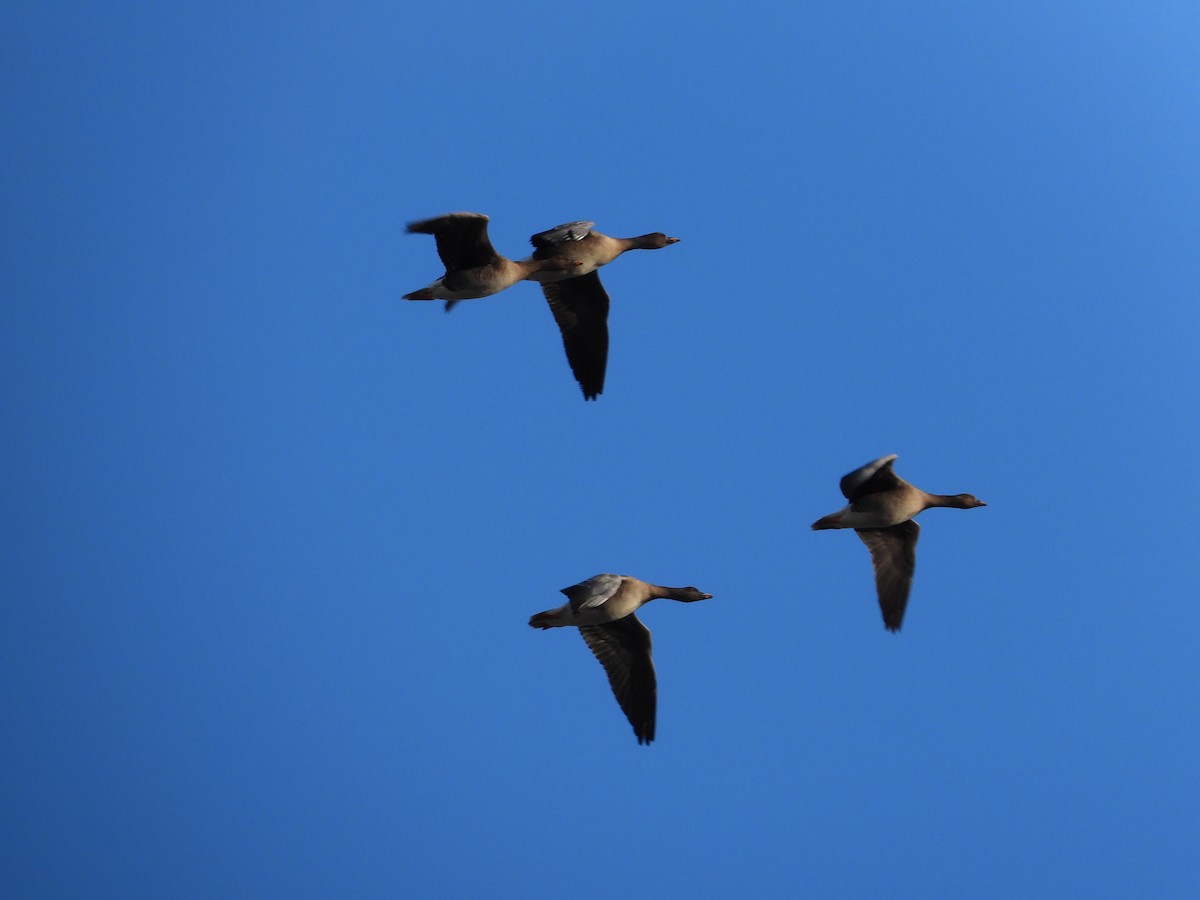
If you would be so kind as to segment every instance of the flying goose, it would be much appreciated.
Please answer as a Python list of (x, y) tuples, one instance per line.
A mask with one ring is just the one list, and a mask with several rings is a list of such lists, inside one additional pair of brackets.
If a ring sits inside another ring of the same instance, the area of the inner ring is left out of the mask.
[(568, 626), (577, 627), (591, 651), (603, 666), (617, 701), (632, 726), (639, 743), (649, 745), (655, 738), (656, 702), (656, 676), (651, 654), (651, 633), (635, 614), (636, 610), (653, 599), (665, 598), (688, 602), (710, 599), (712, 595), (701, 592), (694, 587), (673, 588), (656, 585), (628, 576), (601, 574), (562, 590), (570, 602), (560, 607), (536, 614), (528, 621), (531, 627), (545, 629)]
[(530, 237), (536, 251), (522, 263), (556, 260), (575, 260), (581, 264), (575, 269), (538, 269), (525, 277), (539, 282), (561, 332), (569, 364), (586, 400), (596, 399), (603, 390), (608, 350), (608, 327), (609, 297), (595, 271), (631, 249), (661, 249), (680, 240), (658, 232), (627, 238), (614, 238), (592, 230), (593, 221), (578, 221), (560, 225)]
[(425, 287), (404, 295), (405, 300), (446, 300), (447, 312), (457, 301), (486, 297), (508, 288), (532, 274), (543, 272), (561, 273), (580, 267), (578, 259), (561, 256), (545, 259), (512, 260), (497, 254), (487, 235), (488, 216), (470, 212), (459, 212), (410, 223), (407, 232), (435, 235), (438, 253), (446, 269), (443, 276)]
[(970, 494), (942, 495), (928, 493), (899, 478), (893, 471), (893, 463), (899, 455), (891, 454), (869, 463), (843, 477), (840, 483), (841, 492), (850, 502), (846, 507), (820, 519), (811, 526), (815, 530), (854, 528), (872, 555), (878, 597), (886, 629), (893, 632), (900, 630), (912, 582), (915, 565), (915, 548), (921, 527), (912, 519), (924, 510), (934, 507), (969, 509), (987, 505)]

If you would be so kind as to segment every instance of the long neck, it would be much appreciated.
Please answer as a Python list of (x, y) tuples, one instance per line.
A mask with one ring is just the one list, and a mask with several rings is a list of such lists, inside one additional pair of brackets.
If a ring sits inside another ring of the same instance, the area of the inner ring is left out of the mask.
[(650, 599), (669, 599), (682, 600), (689, 599), (684, 588), (653, 585), (649, 585)]
[(931, 494), (923, 491), (926, 504), (926, 508), (940, 507), (961, 508), (968, 508), (968, 504), (962, 499), (961, 495), (949, 495)]
[(660, 247), (657, 241), (655, 234), (646, 234), (634, 237), (614, 239), (620, 244), (622, 251), (634, 249), (656, 249)]

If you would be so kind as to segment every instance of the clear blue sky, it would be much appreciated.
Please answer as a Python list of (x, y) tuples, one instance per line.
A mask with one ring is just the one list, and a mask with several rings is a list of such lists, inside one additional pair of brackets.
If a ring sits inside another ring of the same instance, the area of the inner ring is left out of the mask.
[[(1200, 251), (1200, 8), (1194, 3), (916, 3), (561, 6), (387, 3), (350, 4), (9, 4), (0, 36), (2, 375), (0, 893), (12, 897), (234, 897), (1196, 896), (1200, 891), (1200, 715), (1195, 536)], [(682, 243), (620, 260), (602, 274), (613, 300), (608, 385), (597, 403), (582, 402), (542, 295), (532, 283), (454, 311), (398, 299), (441, 273), (431, 238), (403, 234), (406, 221), (461, 209), (488, 213), (499, 251), (524, 256), (529, 234), (578, 218), (618, 236), (662, 229)], [(661, 685), (657, 743), (640, 748), (578, 634), (528, 629), (528, 615), (562, 601), (556, 590), (601, 571), (702, 588), (713, 601), (648, 607)], [(883, 630), (865, 549), (851, 534), (808, 530), (841, 503), (839, 477), (890, 452), (901, 475), (934, 492), (975, 492), (987, 509), (927, 512), (904, 632)]]

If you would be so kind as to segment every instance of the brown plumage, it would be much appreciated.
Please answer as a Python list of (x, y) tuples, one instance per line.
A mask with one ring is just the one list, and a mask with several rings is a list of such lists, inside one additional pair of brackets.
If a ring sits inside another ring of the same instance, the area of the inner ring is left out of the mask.
[(562, 590), (569, 602), (561, 607), (536, 614), (530, 618), (530, 626), (543, 629), (568, 626), (577, 626), (589, 648), (605, 670), (614, 696), (631, 725), (640, 744), (650, 744), (655, 738), (657, 683), (651, 653), (651, 633), (635, 615), (635, 611), (650, 600), (663, 598), (692, 602), (712, 598), (693, 587), (675, 588), (656, 585), (628, 576), (602, 574)]
[(578, 260), (581, 266), (570, 270), (544, 270), (535, 272), (525, 277), (539, 282), (561, 333), (569, 364), (586, 400), (596, 399), (603, 390), (608, 350), (608, 332), (607, 323), (610, 301), (596, 271), (630, 249), (661, 249), (680, 240), (658, 232), (627, 238), (614, 238), (592, 230), (593, 222), (579, 221), (564, 224), (530, 237), (536, 251), (526, 261), (565, 259)]
[(879, 602), (886, 629), (895, 632), (900, 630), (910, 592), (915, 566), (915, 549), (921, 528), (912, 518), (931, 507), (974, 508), (987, 505), (970, 494), (944, 495), (930, 494), (906, 482), (894, 473), (893, 464), (898, 455), (892, 454), (869, 463), (843, 477), (839, 488), (850, 503), (841, 510), (821, 518), (811, 526), (815, 530), (853, 528), (871, 553)]
[(404, 295), (405, 300), (447, 300), (447, 311), (458, 301), (485, 297), (499, 292), (536, 273), (545, 272), (561, 273), (580, 267), (579, 260), (563, 256), (551, 259), (514, 261), (498, 254), (490, 242), (487, 231), (489, 219), (486, 215), (469, 212), (459, 212), (410, 223), (407, 229), (409, 233), (435, 235), (438, 253), (446, 269), (443, 276), (425, 287)]

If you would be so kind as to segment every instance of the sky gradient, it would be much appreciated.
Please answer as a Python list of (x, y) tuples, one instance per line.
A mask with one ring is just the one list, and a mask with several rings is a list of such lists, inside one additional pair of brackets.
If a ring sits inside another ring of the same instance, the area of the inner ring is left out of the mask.
[[(1200, 209), (1200, 8), (1189, 2), (684, 6), (615, 2), (587, 13), (539, 4), (222, 4), (15, 4), (2, 29), (2, 391), (0, 894), (14, 897), (513, 896), (1195, 897), (1200, 891), (1200, 740), (1194, 543), (1196, 415)], [(454, 210), (486, 212), (498, 251), (521, 258), (533, 233), (579, 218), (619, 237), (661, 229), (680, 244), (622, 258), (601, 272), (612, 301), (607, 386), (597, 402), (582, 401), (545, 302), (532, 282), (455, 309), (398, 299), (442, 274), (431, 238), (403, 233), (406, 222)], [(528, 615), (563, 602), (557, 590), (603, 571), (702, 589), (712, 601), (647, 607), (659, 678), (658, 740), (640, 748), (578, 634), (529, 629)], [(974, 492), (988, 507), (924, 513), (914, 588), (901, 634), (883, 630), (865, 549), (852, 534), (808, 529), (842, 504), (838, 479), (889, 452), (899, 475), (934, 493)]]

